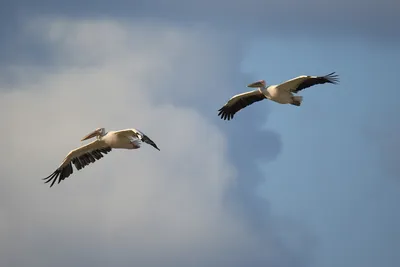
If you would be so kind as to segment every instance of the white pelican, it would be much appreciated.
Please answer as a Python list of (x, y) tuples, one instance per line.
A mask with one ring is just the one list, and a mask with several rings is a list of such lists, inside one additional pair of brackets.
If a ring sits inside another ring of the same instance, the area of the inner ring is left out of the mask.
[(219, 111), (218, 116), (225, 120), (231, 120), (238, 111), (256, 102), (266, 99), (274, 101), (281, 104), (291, 104), (296, 106), (300, 106), (303, 99), (303, 96), (294, 96), (293, 93), (297, 93), (306, 88), (319, 84), (329, 83), (336, 84), (338, 83), (338, 75), (335, 75), (335, 71), (325, 76), (310, 76), (302, 75), (277, 85), (266, 86), (265, 80), (260, 80), (250, 84), (246, 87), (257, 88), (258, 89), (233, 96)]
[(73, 173), (73, 169), (72, 164), (74, 164), (77, 170), (79, 170), (101, 158), (113, 149), (136, 149), (140, 148), (142, 142), (149, 144), (158, 150), (160, 150), (154, 142), (147, 136), (137, 129), (128, 129), (117, 131), (111, 131), (106, 133), (104, 128), (98, 128), (80, 140), (83, 141), (95, 137), (96, 137), (96, 140), (71, 151), (70, 151), (61, 164), (52, 174), (42, 180), (46, 180), (45, 183), (52, 181), (50, 186), (51, 188), (58, 178), (58, 184)]

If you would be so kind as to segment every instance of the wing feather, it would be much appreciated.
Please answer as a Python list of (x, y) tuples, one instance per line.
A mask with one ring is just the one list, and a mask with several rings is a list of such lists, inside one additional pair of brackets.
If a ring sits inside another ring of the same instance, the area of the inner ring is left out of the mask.
[(132, 129), (138, 138), (143, 142), (148, 144), (152, 146), (156, 149), (160, 151), (160, 150), (154, 141), (151, 139), (145, 134), (141, 131), (137, 129)]
[(336, 84), (340, 81), (339, 80), (338, 75), (335, 74), (335, 71), (324, 76), (308, 76), (302, 75), (282, 83), (276, 87), (279, 89), (284, 90), (295, 93), (297, 93), (302, 90), (309, 87), (319, 84), (329, 83)]
[(239, 111), (244, 108), (256, 102), (266, 99), (265, 95), (264, 95), (259, 89), (247, 92), (233, 96), (223, 107), (218, 110), (219, 111), (218, 116), (219, 116), (224, 120), (228, 120), (233, 119), (234, 115)]
[(79, 170), (90, 164), (95, 162), (103, 157), (103, 154), (106, 154), (112, 150), (104, 141), (100, 140), (96, 140), (88, 144), (73, 150), (67, 155), (61, 165), (51, 174), (47, 177), (42, 179), (47, 183), (51, 182), (50, 187), (54, 185), (57, 180), (59, 184), (63, 180), (69, 177), (73, 172), (73, 165), (75, 165), (76, 169)]

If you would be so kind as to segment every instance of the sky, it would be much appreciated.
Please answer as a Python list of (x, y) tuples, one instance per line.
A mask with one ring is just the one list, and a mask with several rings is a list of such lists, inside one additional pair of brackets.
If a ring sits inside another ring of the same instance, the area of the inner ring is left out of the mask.
[[(3, 131), (0, 176), (0, 266), (27, 266), (227, 266), (321, 267), (340, 266), (399, 266), (400, 226), (397, 204), (400, 200), (399, 154), (398, 91), (396, 77), (400, 57), (398, 23), (399, 1), (306, 1), (295, 3), (288, 1), (182, 1), (82, 1), (20, 1), (1, 3), (0, 50), (0, 117)], [(53, 172), (68, 151), (82, 144), (79, 139), (97, 127), (104, 127), (108, 130), (139, 128), (160, 146), (160, 152), (145, 144), (139, 151), (115, 151), (51, 189), (40, 180)], [(304, 100), (301, 107), (259, 102), (238, 113), (232, 121), (222, 121), (216, 111), (233, 95), (245, 91), (248, 83), (264, 78), (269, 85), (279, 83), (299, 75), (323, 75), (334, 71), (340, 75), (340, 85), (321, 85), (303, 91)]]

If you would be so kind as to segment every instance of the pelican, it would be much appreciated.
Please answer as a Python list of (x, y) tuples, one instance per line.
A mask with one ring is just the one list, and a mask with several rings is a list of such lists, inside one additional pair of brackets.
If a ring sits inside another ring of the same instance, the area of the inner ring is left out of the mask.
[(139, 149), (142, 141), (154, 147), (155, 149), (160, 150), (154, 142), (150, 138), (140, 131), (136, 129), (128, 129), (117, 131), (110, 131), (106, 133), (105, 128), (98, 128), (80, 140), (83, 141), (95, 137), (97, 139), (93, 141), (69, 152), (59, 167), (49, 176), (43, 179), (47, 183), (52, 182), (50, 186), (51, 188), (58, 178), (58, 183), (70, 176), (73, 172), (72, 164), (74, 164), (77, 170), (79, 170), (90, 164), (102, 158), (104, 153), (106, 154), (114, 149)]
[(339, 82), (338, 75), (335, 75), (335, 71), (324, 76), (310, 76), (302, 75), (277, 85), (273, 85), (267, 86), (265, 80), (260, 80), (246, 86), (252, 88), (256, 88), (258, 89), (233, 96), (223, 107), (218, 110), (219, 111), (218, 116), (225, 120), (233, 119), (234, 115), (240, 110), (256, 102), (266, 99), (268, 99), (281, 104), (289, 104), (297, 106), (301, 105), (303, 98), (302, 96), (294, 96), (293, 93), (297, 94), (300, 91), (306, 88), (319, 84), (329, 83), (336, 84)]

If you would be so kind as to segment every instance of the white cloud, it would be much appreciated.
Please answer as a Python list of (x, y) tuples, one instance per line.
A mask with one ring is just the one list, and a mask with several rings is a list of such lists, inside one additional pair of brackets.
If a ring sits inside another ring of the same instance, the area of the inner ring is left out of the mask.
[[(229, 62), (229, 54), (214, 33), (198, 29), (188, 29), (157, 25), (132, 25), (110, 21), (41, 20), (33, 22), (29, 29), (51, 45), (56, 63), (53, 69), (43, 69), (21, 66), (10, 69), (19, 79), (12, 89), (0, 84), (0, 119), (2, 123), (0, 201), (0, 244), (1, 248), (0, 266), (115, 266), (157, 266), (161, 263), (165, 266), (242, 266), (249, 264), (265, 265), (273, 261), (278, 266), (286, 266), (287, 259), (273, 234), (262, 239), (248, 228), (242, 219), (231, 214), (224, 208), (223, 199), (228, 188), (235, 180), (235, 168), (227, 161), (225, 137), (217, 127), (195, 109), (174, 101), (175, 97), (182, 100), (205, 98), (210, 91), (205, 85), (211, 83), (215, 86), (228, 84), (224, 60)], [(74, 174), (66, 180), (50, 189), (39, 180), (54, 171), (67, 152), (80, 145), (79, 140), (84, 134), (97, 127), (105, 127), (109, 130), (136, 127), (147, 133), (160, 146), (160, 152), (145, 144), (139, 151), (115, 150), (96, 163)], [(204, 87), (190, 86), (197, 83)], [(220, 92), (230, 89), (221, 87)]]

